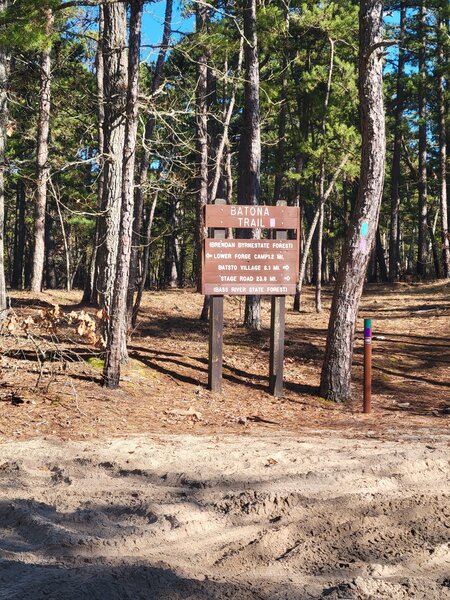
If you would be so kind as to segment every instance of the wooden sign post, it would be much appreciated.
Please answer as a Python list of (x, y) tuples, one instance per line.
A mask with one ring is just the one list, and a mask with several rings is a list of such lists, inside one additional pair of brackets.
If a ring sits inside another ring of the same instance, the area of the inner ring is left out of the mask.
[[(214, 391), (221, 391), (223, 322), (223, 295), (272, 295), (271, 333), (269, 377), (270, 392), (277, 397), (282, 395), (283, 379), (285, 295), (295, 295), (299, 269), (299, 236), (300, 216), (299, 209), (279, 202), (277, 206), (229, 205), (221, 201), (205, 206), (205, 224), (209, 231), (209, 237), (204, 240), (202, 259), (202, 293), (211, 296), (208, 383), (208, 388)], [(258, 239), (242, 239), (226, 238), (226, 229), (245, 229), (243, 228), (269, 230), (271, 237)], [(296, 236), (288, 240), (287, 230), (293, 230)]]
[[(285, 295), (280, 296), (271, 296), (271, 314), (270, 337), (269, 374), (269, 392), (276, 397), (283, 397), (283, 391), (284, 348), (285, 326)], [(287, 230), (276, 230), (274, 239), (287, 240)]]
[[(210, 299), (209, 343), (208, 378), (208, 389), (215, 392), (221, 392), (222, 386), (223, 344), (223, 295), (212, 295)], [(226, 235), (226, 230), (213, 228), (211, 232), (212, 239), (223, 239)], [(216, 203), (222, 205), (227, 203), (222, 199), (216, 199)], [(205, 262), (203, 256), (203, 266), (202, 273), (204, 273)]]

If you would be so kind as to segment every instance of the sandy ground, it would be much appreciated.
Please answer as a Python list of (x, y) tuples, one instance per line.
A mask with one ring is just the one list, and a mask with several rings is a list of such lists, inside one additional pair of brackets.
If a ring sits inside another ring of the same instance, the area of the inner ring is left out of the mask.
[(305, 436), (280, 435), (134, 436), (104, 441), (33, 440), (3, 443), (0, 447), (0, 599), (116, 600), (159, 599), (217, 600), (226, 598), (275, 600), (332, 599), (405, 599), (442, 600), (450, 597), (450, 559), (449, 440), (441, 434), (425, 443), (407, 436), (399, 440), (345, 439), (331, 431)]

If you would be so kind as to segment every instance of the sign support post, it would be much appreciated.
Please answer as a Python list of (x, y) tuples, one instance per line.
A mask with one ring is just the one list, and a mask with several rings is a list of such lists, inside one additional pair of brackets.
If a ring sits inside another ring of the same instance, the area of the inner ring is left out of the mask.
[[(223, 295), (212, 295), (210, 299), (209, 332), (209, 349), (208, 372), (208, 389), (214, 392), (221, 393), (222, 389), (223, 348)], [(226, 234), (226, 230), (213, 228), (212, 231), (212, 238), (215, 239), (225, 238)], [(214, 204), (226, 204), (225, 199), (216, 199)]]
[[(270, 335), (269, 377), (269, 392), (276, 397), (283, 397), (284, 348), (285, 328), (285, 295), (271, 296), (271, 312)], [(283, 240), (287, 239), (287, 230), (277, 230), (275, 233), (275, 239)], [(276, 206), (287, 205), (285, 201), (278, 201)]]

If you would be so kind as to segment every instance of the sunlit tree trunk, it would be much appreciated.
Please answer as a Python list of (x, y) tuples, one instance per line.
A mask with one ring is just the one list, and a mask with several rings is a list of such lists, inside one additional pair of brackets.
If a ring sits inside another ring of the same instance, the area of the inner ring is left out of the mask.
[(321, 376), (320, 394), (324, 397), (338, 401), (342, 401), (351, 397), (351, 371), (354, 336), (358, 309), (368, 264), (375, 240), (383, 189), (385, 152), (385, 125), (383, 101), (382, 78), (383, 49), (380, 45), (382, 41), (383, 0), (362, 0), (360, 4), (359, 90), (361, 117), (362, 147), (359, 192), (344, 246), (332, 303), (324, 361)]
[[(450, 243), (448, 221), (447, 175), (447, 143), (446, 120), (445, 83), (444, 71), (445, 59), (445, 52), (444, 48), (446, 36), (445, 22), (440, 15), (437, 22), (438, 43), (438, 119), (439, 141), (439, 178), (440, 215), (442, 247), (442, 270), (444, 278), (450, 278)], [(443, 11), (447, 6), (446, 0), (439, 9)]]
[(324, 102), (323, 115), (321, 130), (322, 154), (320, 162), (319, 202), (319, 218), (318, 222), (317, 249), (315, 302), (315, 308), (318, 313), (322, 311), (321, 294), (322, 272), (322, 251), (325, 203), (324, 199), (325, 189), (325, 161), (326, 143), (325, 139), (328, 108), (331, 90), (334, 62), (335, 40), (328, 38), (330, 45), (330, 59), (328, 69), (328, 74), (326, 90)]
[[(51, 69), (50, 42), (41, 55), (40, 70), (40, 82), (39, 111), (37, 127), (36, 172), (36, 187), (34, 221), (34, 244), (31, 286), (32, 292), (40, 292), (42, 287), (45, 255), (45, 215), (47, 200), (47, 190), (49, 174), (48, 151), (51, 99)], [(52, 31), (54, 18), (51, 10), (47, 9), (46, 35), (50, 36)]]
[(98, 224), (98, 244), (96, 260), (96, 278), (100, 304), (107, 314), (111, 314), (117, 258), (122, 195), (122, 166), (125, 130), (125, 114), (127, 79), (126, 28), (126, 7), (124, 3), (104, 4), (104, 24), (102, 45), (104, 72), (103, 84), (104, 102), (103, 141), (104, 146), (102, 196), (102, 204)]
[(120, 226), (118, 240), (119, 247), (117, 257), (117, 264), (108, 334), (104, 372), (104, 385), (109, 388), (118, 388), (120, 377), (120, 364), (123, 357), (123, 351), (126, 346), (127, 322), (127, 294), (129, 278), (132, 235), (134, 192), (134, 176), (135, 156), (138, 121), (138, 93), (140, 58), (140, 45), (143, 4), (144, 0), (131, 0), (130, 6), (128, 78), (128, 84), (126, 108), (126, 122), (123, 159), (122, 196)]
[[(260, 127), (259, 76), (258, 45), (256, 23), (256, 0), (244, 0), (244, 57), (245, 71), (244, 94), (244, 122), (241, 132), (241, 144), (239, 160), (238, 204), (260, 205), (261, 190), (260, 185), (260, 172), (261, 152)], [(257, 295), (246, 296), (244, 324), (248, 329), (261, 330), (261, 297)], [(257, 229), (244, 231), (244, 235), (248, 235), (253, 238), (259, 238), (261, 232)]]
[[(5, 205), (4, 173), (5, 165), (6, 139), (7, 141), (6, 129), (8, 116), (7, 109), (7, 88), (9, 69), (9, 54), (7, 50), (4, 46), (0, 46), (0, 321), (6, 316), (7, 302), (4, 257), (4, 227)], [(6, 9), (6, 2), (0, 0), (0, 10)]]
[(389, 252), (389, 279), (392, 283), (398, 279), (399, 251), (399, 220), (400, 198), (399, 186), (400, 182), (400, 164), (402, 140), (402, 122), (404, 103), (404, 84), (403, 80), (404, 76), (405, 54), (404, 44), (405, 40), (406, 16), (406, 9), (405, 2), (400, 2), (400, 34), (397, 73), (396, 100), (395, 110), (394, 139), (393, 153), (391, 171), (391, 193), (390, 197), (391, 203), (390, 229)]
[(418, 92), (419, 98), (419, 137), (418, 150), (419, 154), (418, 205), (418, 241), (417, 264), (417, 274), (423, 278), (426, 273), (427, 251), (427, 215), (428, 211), (427, 200), (427, 131), (426, 88), (426, 12), (425, 3), (422, 1), (420, 5), (419, 28), (419, 88)]
[[(202, 273), (202, 265), (201, 260), (204, 236), (204, 218), (203, 211), (208, 201), (209, 172), (208, 167), (208, 114), (207, 97), (208, 61), (205, 46), (205, 39), (202, 39), (202, 50), (197, 62), (196, 109), (196, 184), (197, 188), (196, 211), (196, 234), (195, 238), (196, 248), (197, 291), (201, 292)], [(209, 9), (199, 3), (196, 7), (196, 30), (201, 37), (206, 35), (209, 18)], [(206, 320), (208, 313), (208, 304), (205, 300), (200, 317), (201, 320)]]
[[(96, 70), (97, 104), (98, 130), (97, 129), (98, 152), (98, 158), (97, 160), (99, 171), (97, 182), (97, 205), (99, 212), (102, 206), (104, 189), (104, 130), (103, 132), (105, 111), (104, 104), (104, 64), (103, 49), (104, 27), (104, 10), (102, 4), (99, 7), (99, 16), (98, 37), (95, 66)], [(84, 286), (83, 301), (98, 305), (98, 280), (96, 267), (99, 238), (99, 229), (100, 217), (97, 217), (92, 253), (89, 268), (89, 272)]]

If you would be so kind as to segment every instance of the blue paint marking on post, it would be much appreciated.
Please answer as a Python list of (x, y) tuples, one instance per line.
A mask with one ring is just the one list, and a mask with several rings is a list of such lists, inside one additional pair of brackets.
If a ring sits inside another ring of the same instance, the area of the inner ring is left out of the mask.
[(366, 341), (367, 337), (369, 340), (371, 337), (372, 319), (364, 319), (364, 337)]

